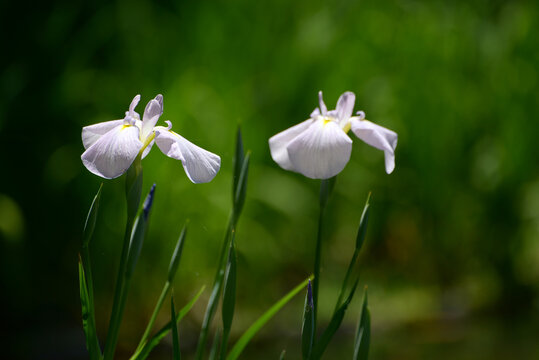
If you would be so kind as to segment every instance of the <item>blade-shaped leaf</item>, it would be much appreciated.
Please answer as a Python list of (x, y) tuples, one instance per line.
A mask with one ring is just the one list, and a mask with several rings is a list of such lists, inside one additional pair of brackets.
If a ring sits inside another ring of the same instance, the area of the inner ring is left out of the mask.
[(369, 351), (370, 341), (370, 329), (371, 325), (370, 312), (368, 306), (368, 302), (367, 289), (365, 289), (365, 294), (362, 307), (361, 314), (359, 322), (355, 340), (354, 353), (353, 360), (367, 360)]
[(280, 355), (279, 359), (282, 360), (286, 359), (285, 358), (286, 350), (283, 350)]
[(88, 246), (90, 240), (93, 234), (95, 227), (98, 212), (101, 193), (102, 191), (103, 183), (101, 183), (99, 188), (93, 200), (86, 219), (83, 232), (83, 246)]
[(269, 309), (257, 320), (246, 331), (240, 338), (236, 343), (228, 355), (226, 359), (229, 360), (233, 360), (237, 359), (247, 345), (254, 336), (278, 311), (296, 295), (307, 285), (310, 279), (310, 278), (304, 281), (293, 289), (287, 294), (277, 302)]
[(147, 231), (149, 222), (149, 216), (153, 201), (155, 189), (155, 184), (154, 184), (144, 202), (142, 213), (137, 218), (134, 225), (128, 252), (125, 276), (126, 278), (130, 278), (134, 270), (140, 254)]
[(237, 199), (236, 198), (236, 192), (238, 188), (238, 183), (240, 178), (241, 170), (243, 166), (244, 158), (244, 150), (241, 132), (239, 125), (238, 127), (236, 139), (236, 145), (234, 161), (233, 166), (234, 166), (233, 181), (233, 200)]
[(309, 280), (307, 293), (305, 299), (302, 328), (302, 359), (309, 359), (311, 354), (314, 341), (314, 307), (312, 294), (312, 290), (310, 281)]
[(228, 339), (234, 315), (236, 295), (236, 258), (234, 236), (234, 232), (231, 239), (227, 264), (225, 274), (223, 289), (222, 312), (223, 332), (221, 350), (221, 358), (224, 359), (226, 355)]
[(212, 346), (210, 350), (210, 353), (208, 359), (210, 360), (214, 360), (218, 359), (221, 342), (221, 334), (219, 330), (217, 330), (213, 340)]
[[(146, 359), (155, 346), (157, 346), (160, 342), (171, 330), (172, 321), (169, 321), (166, 325), (161, 328), (143, 347), (130, 358), (132, 360), (141, 360)], [(199, 298), (203, 292), (206, 286), (203, 286), (190, 302), (185, 305), (178, 313), (176, 316), (176, 323), (179, 323), (184, 316), (189, 312)]]
[(81, 259), (79, 258), (78, 266), (79, 272), (80, 297), (81, 301), (82, 315), (83, 328), (85, 335), (87, 348), (89, 353), (90, 359), (100, 359), (101, 356), (101, 352), (97, 338), (95, 324), (92, 320), (94, 317), (93, 308), (90, 304), (90, 300), (88, 294), (85, 274)]
[(322, 334), (320, 338), (316, 343), (313, 350), (313, 359), (320, 359), (330, 341), (339, 328), (341, 324), (348, 306), (352, 299), (356, 289), (358, 281), (356, 281), (349, 295), (342, 305), (334, 313), (327, 327)]
[(234, 236), (233, 234), (231, 239), (229, 253), (227, 266), (225, 274), (223, 296), (222, 314), (223, 322), (223, 327), (227, 332), (231, 327), (232, 321), (234, 313), (236, 293), (236, 258)]
[(171, 325), (172, 331), (173, 353), (173, 359), (176, 360), (180, 360), (181, 358), (178, 339), (178, 335), (177, 322), (175, 321), (176, 317), (174, 305), (174, 298), (175, 297), (171, 296)]
[(363, 212), (361, 218), (356, 240), (356, 249), (358, 252), (361, 248), (364, 242), (368, 222), (370, 205), (370, 201), (371, 193), (369, 192)]
[(234, 205), (233, 203), (234, 209), (233, 211), (234, 215), (234, 224), (236, 224), (243, 207), (245, 200), (246, 195), (248, 178), (248, 174), (250, 159), (250, 151), (248, 151), (243, 161), (242, 167), (240, 173), (234, 199)]
[(369, 200), (370, 202), (371, 193), (369, 193), (363, 210), (358, 229), (356, 240), (356, 245), (350, 262), (341, 287), (338, 298), (335, 308), (335, 312), (341, 305), (350, 281), (350, 278), (353, 272), (356, 271), (356, 275), (353, 281), (355, 283), (359, 276), (357, 266), (360, 251), (364, 242), (368, 222), (370, 207)]
[(188, 222), (187, 221), (182, 230), (176, 245), (169, 267), (168, 274), (168, 278), (169, 282), (172, 282), (174, 278), (180, 262), (181, 256), (183, 251), (184, 241), (187, 231)]

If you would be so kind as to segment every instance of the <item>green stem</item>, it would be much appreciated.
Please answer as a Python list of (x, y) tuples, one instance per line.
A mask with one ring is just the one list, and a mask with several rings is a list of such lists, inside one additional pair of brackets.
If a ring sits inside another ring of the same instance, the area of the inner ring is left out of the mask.
[(127, 258), (129, 247), (131, 231), (133, 225), (134, 219), (128, 219), (126, 226), (120, 262), (117, 278), (112, 310), (106, 342), (104, 354), (104, 358), (105, 360), (113, 358), (123, 311), (121, 311), (121, 300), (124, 296), (123, 294), (125, 291), (124, 276), (127, 263)]
[(325, 206), (321, 204), (320, 209), (318, 225), (318, 230), (316, 246), (315, 254), (314, 269), (314, 278), (312, 283), (313, 293), (313, 308), (314, 316), (313, 326), (314, 330), (313, 331), (316, 337), (317, 320), (318, 302), (319, 284), (320, 272), (321, 254), (322, 240), (322, 227), (323, 215)]
[(195, 357), (196, 360), (202, 360), (202, 359), (207, 342), (209, 328), (217, 307), (220, 293), (222, 286), (226, 263), (225, 259), (232, 232), (235, 231), (235, 226), (234, 222), (235, 218), (234, 210), (230, 216), (224, 239), (219, 256), (219, 261), (214, 280), (212, 292), (209, 299), (201, 329)]
[(334, 313), (337, 311), (340, 306), (345, 294), (346, 286), (347, 285), (354, 266), (356, 262), (356, 260), (359, 254), (359, 249), (355, 248), (353, 255), (344, 278), (343, 282), (339, 295), (335, 308)]
[(154, 324), (158, 314), (171, 287), (171, 282), (167, 281), (164, 286), (161, 293), (153, 312), (149, 322), (141, 339), (136, 349), (135, 353), (142, 349), (146, 343)]
[(130, 281), (126, 276), (127, 258), (129, 254), (129, 249), (132, 230), (140, 202), (142, 185), (142, 171), (140, 153), (126, 173), (126, 189), (127, 211), (127, 218), (122, 250), (118, 272), (111, 316), (105, 345), (104, 356), (104, 360), (113, 359), (124, 309)]
[[(93, 282), (90, 259), (89, 248), (86, 242), (82, 247), (81, 255), (82, 259), (82, 266), (83, 264), (86, 279), (89, 302), (90, 309), (94, 309), (94, 303)], [(90, 326), (96, 330), (95, 312), (91, 310), (91, 314), (89, 318)], [(93, 340), (98, 343), (93, 345), (98, 349), (100, 348), (97, 336)]]

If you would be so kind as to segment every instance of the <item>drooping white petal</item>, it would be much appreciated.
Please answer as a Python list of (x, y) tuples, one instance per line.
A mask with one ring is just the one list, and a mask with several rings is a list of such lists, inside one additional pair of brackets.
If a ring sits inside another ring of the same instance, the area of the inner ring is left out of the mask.
[(86, 168), (91, 172), (104, 178), (110, 179), (115, 178), (121, 175), (127, 170), (134, 160), (142, 147), (142, 144), (139, 139), (139, 129), (135, 126), (123, 125), (119, 125), (102, 136), (82, 154), (81, 158)]
[(368, 144), (380, 150), (384, 150), (386, 171), (389, 175), (394, 170), (395, 166), (395, 160), (394, 151), (397, 145), (398, 135), (393, 131), (373, 123), (367, 120), (359, 120), (359, 118), (354, 117), (351, 121), (351, 128), (356, 136)]
[(294, 170), (310, 178), (317, 179), (326, 179), (334, 176), (341, 172), (349, 161), (352, 148), (352, 141), (335, 121), (328, 121), (320, 120), (317, 121), (296, 137), (288, 144), (287, 148), (290, 160)]
[(144, 111), (142, 123), (141, 139), (145, 139), (153, 130), (159, 118), (163, 112), (163, 96), (160, 94), (153, 99), (149, 101)]
[(88, 126), (82, 128), (82, 140), (84, 148), (87, 149), (93, 144), (101, 137), (114, 128), (120, 125), (123, 125), (124, 119), (115, 120), (103, 122)]
[(352, 114), (355, 101), (355, 94), (351, 92), (344, 92), (339, 98), (336, 109), (337, 113), (337, 117), (340, 122), (344, 122), (348, 120)]
[(275, 135), (269, 139), (269, 144), (271, 155), (274, 161), (285, 170), (293, 170), (293, 166), (289, 158), (287, 147), (290, 142), (301, 133), (307, 129), (310, 125), (314, 123), (314, 120), (308, 119), (294, 126)]
[(156, 134), (155, 141), (160, 150), (167, 156), (181, 161), (184, 169), (189, 179), (194, 183), (205, 183), (211, 181), (216, 175), (220, 168), (221, 160), (219, 156), (203, 149), (190, 142), (178, 134), (163, 127), (155, 127)]

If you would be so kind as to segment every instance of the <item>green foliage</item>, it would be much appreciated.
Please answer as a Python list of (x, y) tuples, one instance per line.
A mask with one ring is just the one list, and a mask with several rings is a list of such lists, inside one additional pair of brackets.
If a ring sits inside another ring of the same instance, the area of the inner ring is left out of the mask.
[(365, 294), (361, 310), (360, 320), (359, 320), (356, 334), (353, 360), (367, 360), (369, 351), (370, 343), (370, 312), (368, 306), (367, 288), (365, 290)]
[(177, 322), (175, 321), (176, 317), (174, 305), (174, 298), (175, 297), (171, 296), (171, 325), (172, 331), (173, 353), (173, 359), (176, 360), (180, 360), (181, 358), (180, 350), (179, 346), (178, 335)]
[(303, 315), (303, 320), (301, 334), (302, 332), (302, 357), (304, 360), (310, 358), (313, 346), (314, 340), (314, 313), (313, 298), (311, 284), (309, 281), (307, 291), (305, 299)]
[(95, 321), (91, 320), (95, 318), (94, 310), (88, 294), (86, 279), (81, 259), (79, 259), (79, 282), (82, 313), (82, 323), (86, 341), (86, 346), (91, 360), (97, 359), (101, 359), (101, 351), (99, 347), (95, 325)]
[[(155, 335), (151, 337), (147, 343), (130, 358), (132, 360), (143, 360), (147, 358), (150, 353), (171, 330), (172, 326), (172, 321), (170, 321), (160, 329)], [(204, 285), (195, 296), (180, 310), (176, 316), (176, 324), (180, 322), (191, 309), (194, 305), (205, 289)]]
[(271, 307), (258, 319), (252, 324), (238, 340), (226, 358), (226, 360), (236, 360), (251, 340), (262, 327), (285, 305), (309, 283), (310, 277), (293, 289)]

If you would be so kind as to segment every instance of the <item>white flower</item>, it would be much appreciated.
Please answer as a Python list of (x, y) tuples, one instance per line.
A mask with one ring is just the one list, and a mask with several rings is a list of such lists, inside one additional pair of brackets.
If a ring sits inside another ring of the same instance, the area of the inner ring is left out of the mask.
[(211, 181), (220, 169), (220, 157), (195, 145), (171, 130), (172, 125), (170, 121), (166, 121), (167, 127), (155, 126), (163, 111), (163, 95), (158, 95), (148, 103), (144, 111), (143, 120), (134, 110), (140, 99), (140, 95), (136, 95), (132, 101), (124, 119), (104, 122), (84, 127), (82, 131), (82, 139), (85, 150), (81, 157), (83, 163), (90, 172), (107, 179), (119, 177), (129, 168), (139, 153), (143, 159), (150, 151), (155, 142), (160, 150), (167, 156), (181, 161), (188, 178), (194, 183), (203, 183)]
[(395, 166), (395, 158), (394, 153), (397, 143), (397, 133), (364, 119), (365, 115), (363, 111), (358, 111), (357, 116), (351, 117), (356, 96), (351, 92), (346, 92), (339, 97), (336, 110), (328, 111), (322, 99), (322, 92), (319, 91), (319, 107), (312, 112), (310, 118), (270, 138), (269, 143), (272, 158), (284, 169), (294, 171), (315, 179), (325, 179), (333, 177), (343, 170), (350, 158), (352, 147), (352, 141), (346, 133), (351, 129), (355, 135), (368, 144), (376, 148), (384, 151), (386, 172), (391, 173)]

